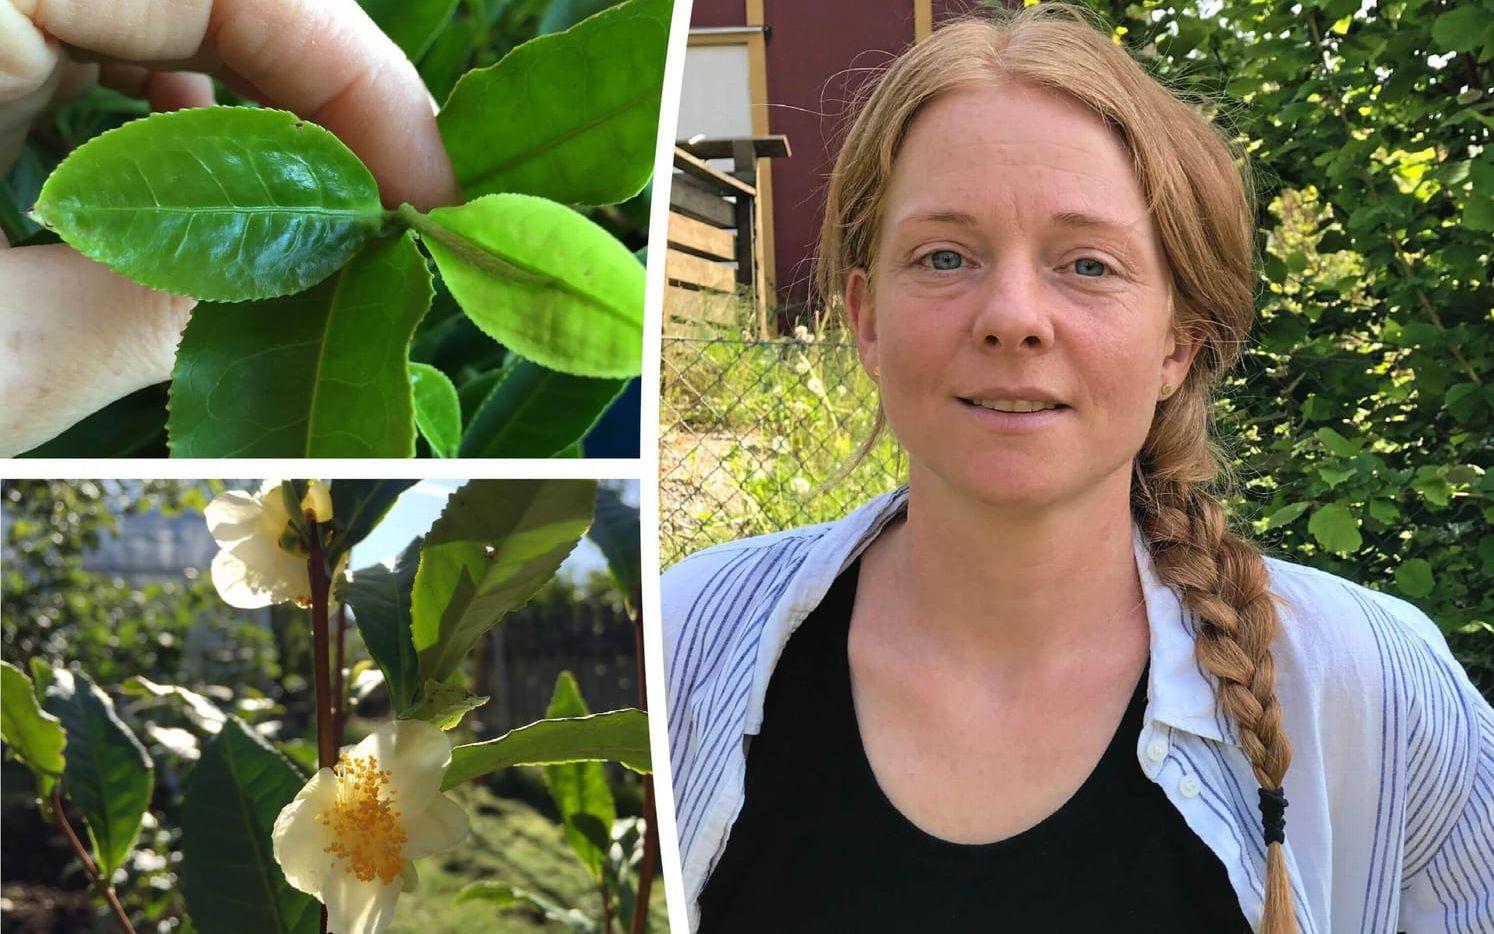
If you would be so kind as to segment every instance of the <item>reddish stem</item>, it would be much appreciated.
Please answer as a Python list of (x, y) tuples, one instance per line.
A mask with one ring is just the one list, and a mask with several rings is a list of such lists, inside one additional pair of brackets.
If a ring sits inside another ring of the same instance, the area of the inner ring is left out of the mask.
[[(311, 597), (315, 700), (319, 767), (328, 768), (336, 765), (337, 747), (331, 708), (330, 657), (328, 626), (328, 594), (330, 582), (328, 578), (318, 523), (309, 511), (305, 516), (307, 528), (309, 554), (307, 563)], [(320, 914), (320, 933), (327, 934), (327, 910), (324, 902)]]
[[(658, 859), (659, 848), (653, 780), (651, 775), (645, 775), (643, 779), (645, 832), (644, 852), (640, 867), (630, 934), (642, 934), (646, 931), (652, 882)], [(646, 712), (648, 708), (644, 651), (644, 633), (641, 617), (635, 608), (641, 607), (641, 593), (630, 593), (629, 607), (635, 635), (635, 660), (639, 693), (639, 707)]]
[(106, 882), (73, 829), (64, 811), (62, 797), (55, 786), (52, 792), (52, 804), (60, 825), (71, 847), (79, 859), (92, 883), (99, 888), (116, 916), (122, 930), (130, 934), (136, 933), (112, 885)]
[(336, 666), (333, 670), (333, 687), (332, 691), (335, 714), (333, 723), (334, 741), (340, 746), (347, 717), (347, 697), (344, 681), (344, 642), (346, 626), (346, 605), (338, 604), (335, 643)]

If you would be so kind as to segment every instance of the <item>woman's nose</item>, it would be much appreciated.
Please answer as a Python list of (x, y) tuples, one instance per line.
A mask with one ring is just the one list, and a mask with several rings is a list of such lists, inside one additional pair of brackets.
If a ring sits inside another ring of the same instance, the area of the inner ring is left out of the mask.
[(1023, 346), (1042, 348), (1051, 345), (1053, 337), (1052, 322), (1038, 276), (1032, 269), (995, 268), (980, 293), (972, 324), (972, 336), (975, 342), (985, 347), (1017, 348)]

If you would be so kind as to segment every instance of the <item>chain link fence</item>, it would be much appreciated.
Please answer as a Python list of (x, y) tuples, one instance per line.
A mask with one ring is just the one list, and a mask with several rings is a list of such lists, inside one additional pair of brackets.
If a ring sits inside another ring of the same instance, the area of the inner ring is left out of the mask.
[(886, 432), (848, 475), (827, 484), (852, 458), (874, 427), (877, 405), (875, 387), (859, 365), (854, 344), (838, 338), (818, 339), (801, 328), (793, 338), (759, 340), (743, 338), (664, 336), (662, 351), (660, 411), (660, 482), (661, 564), (666, 568), (694, 551), (717, 543), (841, 517), (866, 500), (895, 487), (906, 474), (906, 457)]

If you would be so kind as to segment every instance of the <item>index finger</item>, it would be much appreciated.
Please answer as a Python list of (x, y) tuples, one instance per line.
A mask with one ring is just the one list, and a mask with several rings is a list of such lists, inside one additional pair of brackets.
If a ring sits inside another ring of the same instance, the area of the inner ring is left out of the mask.
[(263, 101), (289, 110), (332, 131), (371, 168), (387, 206), (407, 201), (422, 209), (459, 201), (461, 196), (436, 126), (433, 102), (413, 65), (352, 0), (0, 0), (14, 4), (45, 32), (66, 43), (105, 56), (151, 63), (171, 63), (228, 72)]

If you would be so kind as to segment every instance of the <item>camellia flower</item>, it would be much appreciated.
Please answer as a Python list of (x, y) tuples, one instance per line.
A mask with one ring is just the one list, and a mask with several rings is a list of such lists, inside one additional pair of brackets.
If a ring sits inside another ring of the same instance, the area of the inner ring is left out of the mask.
[(327, 906), (329, 934), (379, 934), (390, 924), (399, 894), (414, 877), (412, 861), (455, 847), (468, 833), (468, 817), (459, 805), (439, 791), (451, 756), (451, 744), (445, 732), (422, 720), (397, 720), (382, 725), (356, 746), (344, 751), (336, 768), (321, 768), (277, 817), (272, 836), (274, 855), (290, 885), (321, 900)]
[[(233, 607), (252, 609), (292, 601), (305, 607), (312, 603), (307, 568), (308, 552), (300, 530), (279, 480), (266, 480), (257, 493), (229, 492), (215, 497), (204, 510), (209, 529), (221, 549), (212, 562), (211, 577), (220, 596)], [(312, 480), (301, 508), (312, 512), (320, 522), (331, 519), (331, 496), (324, 482)], [(349, 556), (345, 552), (333, 577), (334, 583), (342, 578)], [(335, 605), (329, 594), (329, 608)]]

